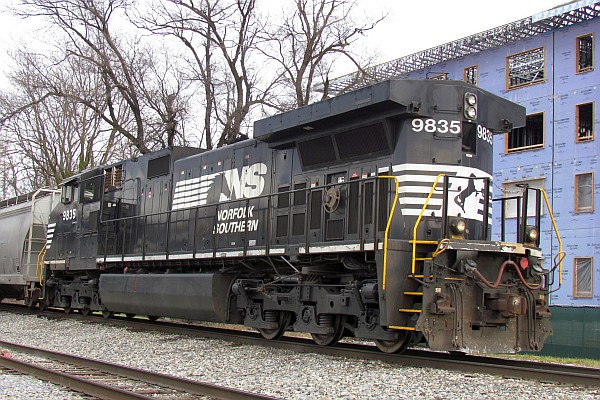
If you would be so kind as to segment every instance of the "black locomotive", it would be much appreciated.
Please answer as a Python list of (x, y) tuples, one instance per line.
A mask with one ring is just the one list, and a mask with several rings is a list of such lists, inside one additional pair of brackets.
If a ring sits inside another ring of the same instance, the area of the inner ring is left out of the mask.
[(539, 218), (528, 218), (526, 205), (516, 220), (516, 242), (490, 242), (492, 214), (492, 134), (525, 125), (524, 108), (463, 82), (390, 80), (254, 123), (254, 137), (211, 151), (186, 148), (166, 149), (111, 165), (86, 170), (62, 183), (62, 201), (50, 216), (44, 274), (38, 295), (40, 305), (91, 313), (161, 316), (242, 324), (258, 329), (265, 338), (276, 339), (288, 330), (310, 333), (317, 344), (332, 345), (345, 335), (374, 340), (382, 351), (393, 352), (423, 341), (432, 349), (477, 352), (509, 352), (540, 349), (551, 330), (547, 301), (551, 273), (542, 267), (543, 257), (538, 244)]

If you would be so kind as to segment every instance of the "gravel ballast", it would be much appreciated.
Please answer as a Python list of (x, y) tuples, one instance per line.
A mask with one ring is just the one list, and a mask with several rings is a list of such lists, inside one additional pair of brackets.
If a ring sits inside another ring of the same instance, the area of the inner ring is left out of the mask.
[[(156, 332), (133, 332), (124, 327), (108, 326), (71, 320), (55, 320), (33, 315), (22, 315), (0, 312), (0, 339), (7, 341), (111, 362), (287, 399), (481, 399), (532, 398), (557, 399), (600, 399), (600, 389), (519, 380), (486, 375), (393, 365), (377, 361), (370, 361), (303, 353), (234, 343), (219, 340), (196, 338)], [(0, 399), (77, 399), (82, 397), (36, 379), (0, 372)]]

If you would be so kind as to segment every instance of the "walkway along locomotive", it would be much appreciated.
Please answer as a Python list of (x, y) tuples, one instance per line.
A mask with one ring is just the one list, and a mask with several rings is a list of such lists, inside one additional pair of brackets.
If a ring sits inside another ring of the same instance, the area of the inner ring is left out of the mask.
[[(111, 165), (86, 170), (62, 183), (62, 201), (51, 214), (39, 306), (63, 307), (67, 311), (138, 314), (243, 324), (258, 329), (265, 338), (276, 339), (287, 330), (310, 333), (316, 343), (330, 346), (346, 335), (373, 340), (382, 351), (393, 352), (424, 340), (432, 349), (477, 352), (509, 352), (540, 349), (551, 330), (547, 299), (555, 267), (545, 270), (539, 245), (540, 213), (527, 217), (528, 206), (520, 207), (520, 217), (501, 226), (515, 226), (515, 242), (491, 242), (492, 132), (504, 132), (526, 124), (524, 108), (463, 82), (390, 80), (254, 123), (254, 137), (212, 151), (184, 148), (166, 149)], [(536, 189), (538, 210), (542, 193)]]

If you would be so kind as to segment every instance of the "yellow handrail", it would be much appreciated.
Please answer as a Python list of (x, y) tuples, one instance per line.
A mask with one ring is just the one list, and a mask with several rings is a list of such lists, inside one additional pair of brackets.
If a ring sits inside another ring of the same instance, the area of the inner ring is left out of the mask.
[[(542, 192), (552, 223), (554, 230), (556, 234), (559, 245), (559, 252), (557, 256), (561, 256), (558, 262), (559, 266), (559, 285), (562, 285), (562, 261), (566, 253), (563, 251), (563, 247), (562, 242), (550, 204), (545, 190), (541, 188), (539, 190)], [(556, 261), (556, 256), (555, 258)]]
[(379, 179), (393, 179), (395, 182), (395, 196), (387, 223), (386, 228), (384, 235), (383, 273), (382, 284), (382, 290), (386, 291), (385, 290), (386, 286), (387, 268), (387, 258), (388, 238), (389, 232), (391, 225), (395, 209), (398, 199), (398, 192), (399, 182), (397, 176), (378, 176)]
[(438, 244), (436, 249), (432, 254), (432, 258), (435, 258), (441, 254), (448, 249), (448, 246), (450, 242), (450, 239), (446, 238), (443, 238)]
[(417, 233), (418, 226), (429, 202), (438, 183), (441, 178), (446, 176), (446, 174), (439, 174), (436, 178), (431, 188), (427, 198), (418, 217), (413, 230), (413, 235), (412, 246), (413, 244), (412, 253), (412, 261), (411, 272), (413, 276), (415, 274), (416, 258)]
[(36, 275), (39, 279), (39, 283), (42, 284), (43, 276), (43, 263), (44, 261), (47, 248), (47, 244), (46, 242), (37, 257), (36, 270)]

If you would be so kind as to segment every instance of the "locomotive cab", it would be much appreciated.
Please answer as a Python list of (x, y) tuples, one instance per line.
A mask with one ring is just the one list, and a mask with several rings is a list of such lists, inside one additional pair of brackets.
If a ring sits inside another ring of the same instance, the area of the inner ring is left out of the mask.
[(65, 180), (61, 185), (61, 201), (51, 214), (50, 221), (54, 228), (53, 233), (49, 235), (46, 253), (46, 260), (58, 270), (78, 270), (95, 269), (97, 249), (97, 238), (98, 232), (101, 188), (103, 183), (102, 168), (94, 168)]

